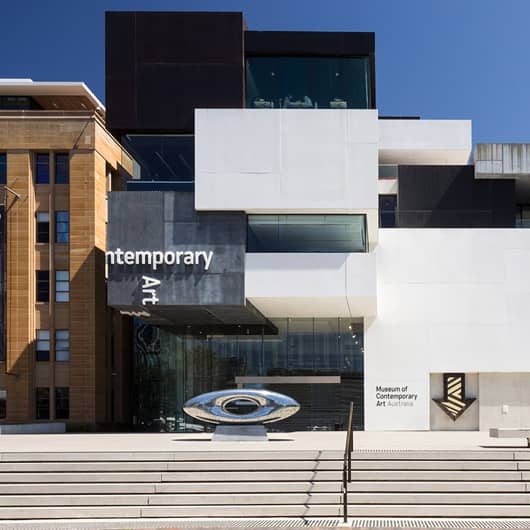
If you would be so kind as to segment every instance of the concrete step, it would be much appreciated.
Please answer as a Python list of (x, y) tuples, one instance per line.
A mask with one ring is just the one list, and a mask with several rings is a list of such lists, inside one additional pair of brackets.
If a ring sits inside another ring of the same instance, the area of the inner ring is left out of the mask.
[(91, 483), (87, 482), (79, 483), (71, 483), (66, 482), (62, 483), (12, 483), (0, 484), (0, 495), (19, 495), (23, 494), (32, 495), (37, 495), (48, 494), (50, 495), (73, 494), (154, 494), (159, 483), (136, 483), (132, 482), (104, 483)]
[[(339, 481), (343, 478), (341, 471), (292, 471), (288, 472), (274, 471), (262, 472), (264, 471), (248, 472), (227, 471), (225, 472), (198, 472), (194, 473), (186, 472), (170, 472), (162, 473), (162, 482), (197, 482), (220, 481), (254, 481), (258, 482), (271, 481)], [(437, 480), (454, 481), (520, 481), (522, 473), (515, 471), (407, 471), (390, 471), (375, 470), (371, 471), (355, 471), (352, 475), (353, 481), (375, 481), (379, 480), (392, 481), (432, 481), (435, 475)], [(530, 477), (523, 480), (530, 481)]]
[[(197, 472), (224, 471), (302, 471), (306, 470), (315, 471), (337, 471), (342, 470), (343, 462), (328, 460), (323, 461), (311, 460), (285, 461), (261, 460), (259, 461), (227, 461), (215, 462), (195, 461), (179, 462), (145, 461), (123, 462), (31, 462), (24, 462), (0, 463), (0, 473), (21, 472), (128, 472), (153, 471), (193, 471)], [(352, 473), (361, 470), (467, 470), (488, 471), (492, 470), (511, 471), (517, 471), (518, 466), (527, 466), (520, 469), (530, 469), (530, 462), (520, 463), (513, 461), (438, 461), (382, 460), (368, 461), (352, 460)]]
[[(0, 510), (0, 520), (26, 519), (123, 518), (158, 517), (238, 517), (242, 518), (259, 517), (314, 517), (319, 516), (336, 517), (341, 515), (341, 506), (328, 504), (298, 505), (280, 504), (282, 505), (248, 505), (200, 506), (200, 514), (196, 506), (67, 506), (41, 507), (5, 507)], [(412, 514), (416, 517), (510, 517), (517, 518), (530, 516), (530, 504), (518, 505), (426, 505), (410, 504), (404, 505), (370, 504), (368, 505), (350, 505), (349, 510), (350, 517), (406, 517)]]
[[(228, 482), (138, 483), (14, 483), (0, 484), (0, 495), (67, 495), (122, 494), (129, 495), (134, 494), (225, 493), (247, 493), (251, 491), (257, 493), (339, 493), (341, 489), (341, 482)], [(520, 482), (479, 482), (429, 481), (421, 482), (389, 481), (369, 481), (367, 482), (353, 482), (348, 485), (349, 492), (397, 492), (434, 493), (438, 492), (455, 493), (530, 493), (530, 483)]]
[[(282, 450), (272, 451), (231, 451), (203, 450), (205, 451), (145, 452), (147, 451), (129, 452), (19, 452), (0, 453), (0, 462), (48, 462), (101, 461), (105, 462), (118, 461), (128, 462), (139, 461), (213, 461), (217, 462), (227, 460), (232, 461), (285, 460), (289, 461), (306, 460), (343, 460), (343, 451), (286, 451)], [(530, 450), (519, 450), (515, 451), (501, 450), (453, 451), (436, 450), (424, 451), (413, 450), (409, 451), (353, 451), (353, 458), (364, 461), (371, 460), (471, 460), (475, 461), (502, 460), (530, 460)]]
[[(530, 505), (419, 505), (415, 504), (403, 505), (372, 505), (350, 505), (349, 510), (350, 517), (374, 516), (378, 517), (383, 516), (410, 517), (412, 513), (416, 517), (530, 517)], [(268, 505), (226, 506), (206, 506), (200, 508), (200, 517), (280, 517), (341, 516), (342, 509), (340, 505)], [(173, 506), (169, 507), (157, 506), (148, 506), (141, 509), (142, 517), (197, 517), (197, 507)]]
[[(137, 482), (243, 482), (247, 481), (256, 482), (279, 481), (298, 482), (341, 481), (341, 471), (215, 471), (211, 472), (203, 471), (189, 472), (131, 472), (127, 473), (107, 472), (96, 472), (28, 473), (24, 472), (14, 473), (0, 473), (0, 483), (35, 483), (102, 482), (106, 483)], [(431, 481), (435, 478), (441, 481), (486, 481), (491, 482), (504, 481), (530, 481), (530, 472), (504, 471), (425, 471), (370, 470), (366, 471), (355, 471), (352, 475), (353, 481)]]
[(106, 483), (143, 482), (153, 483), (154, 482), (161, 482), (161, 473), (151, 472), (141, 472), (139, 473), (38, 473), (0, 473), (0, 483), (66, 483), (71, 482), (75, 483), (84, 482), (89, 483), (94, 482), (98, 483), (102, 482)]
[[(191, 494), (169, 495), (159, 494), (153, 495), (0, 495), (0, 507), (31, 507), (62, 506), (66, 507), (83, 506), (194, 506), (200, 509), (207, 506), (229, 506), (298, 504), (308, 506), (316, 504), (341, 505), (341, 493), (241, 493), (237, 494)], [(452, 505), (464, 504), (469, 505), (530, 505), (530, 495), (515, 493), (488, 493), (460, 494), (436, 493), (355, 493), (348, 496), (348, 504), (355, 505), (383, 504)]]

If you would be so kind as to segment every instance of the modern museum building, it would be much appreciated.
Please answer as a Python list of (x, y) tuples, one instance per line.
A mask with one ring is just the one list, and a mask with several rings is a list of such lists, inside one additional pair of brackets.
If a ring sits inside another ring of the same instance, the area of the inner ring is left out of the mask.
[(530, 198), (530, 148), (525, 145), (477, 145), (473, 152), (470, 121), (380, 116), (376, 107), (374, 33), (351, 33), (248, 31), (241, 13), (107, 13), (107, 125), (137, 162), (126, 190), (109, 194), (108, 304), (133, 318), (133, 417), (135, 425), (172, 430), (198, 429), (182, 412), (183, 402), (199, 393), (226, 388), (267, 388), (292, 396), (301, 404), (301, 411), (280, 428), (324, 430), (344, 429), (348, 403), (353, 400), (357, 429), (484, 429), (494, 426), (518, 426), (530, 422), (530, 350), (526, 334), (530, 317), (530, 231), (524, 229)]
[(108, 305), (130, 319), (130, 384), (128, 390), (130, 424), (145, 430), (187, 431), (204, 429), (181, 411), (185, 400), (207, 391), (230, 388), (265, 388), (289, 395), (301, 404), (300, 412), (277, 426), (289, 430), (344, 430), (349, 403), (353, 400), (355, 428), (370, 430), (467, 430), (525, 426), (530, 422), (530, 229), (530, 152), (530, 145), (472, 144), (471, 121), (380, 116), (376, 103), (374, 33), (250, 31), (241, 13), (109, 12), (106, 16), (106, 126), (134, 160), (132, 176), (122, 191), (109, 192), (106, 252)]

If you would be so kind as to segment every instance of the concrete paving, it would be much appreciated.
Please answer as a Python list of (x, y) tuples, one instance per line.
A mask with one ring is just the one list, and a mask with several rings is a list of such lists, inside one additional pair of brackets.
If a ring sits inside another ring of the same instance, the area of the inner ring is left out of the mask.
[[(111, 452), (144, 451), (167, 451), (171, 452), (252, 450), (257, 451), (344, 450), (345, 432), (305, 432), (269, 433), (269, 442), (212, 442), (210, 433), (118, 433), (46, 434), (0, 435), (0, 452), (50, 452), (103, 451)], [(379, 432), (358, 431), (354, 433), (354, 450), (370, 451), (383, 450), (395, 451), (412, 450), (463, 450), (528, 449), (526, 440), (521, 438), (508, 438), (498, 439), (490, 438), (488, 432), (409, 431)]]

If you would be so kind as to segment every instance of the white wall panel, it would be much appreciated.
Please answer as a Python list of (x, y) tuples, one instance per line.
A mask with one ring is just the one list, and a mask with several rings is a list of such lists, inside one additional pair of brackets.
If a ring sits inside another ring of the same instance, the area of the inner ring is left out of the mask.
[[(378, 317), (367, 326), (365, 343), (366, 401), (367, 429), (391, 428), (385, 414), (373, 406), (368, 394), (378, 381), (389, 379), (420, 381), (427, 383), (431, 373), (456, 372), (530, 372), (530, 356), (528, 352), (528, 324), (530, 320), (530, 230), (497, 229), (382, 229), (375, 253), (377, 257), (377, 293)], [(428, 409), (420, 421), (417, 410), (399, 408), (401, 428), (430, 428)]]
[(350, 110), (340, 111), (325, 109), (314, 110), (278, 109), (196, 109), (195, 126), (196, 208), (200, 210), (241, 210), (249, 212), (352, 212), (376, 210), (378, 205), (378, 135), (377, 110)]
[(466, 164), (470, 162), (472, 145), (470, 120), (389, 120), (379, 120), (380, 141), (379, 146), (379, 160), (381, 164)]
[(376, 284), (375, 255), (367, 253), (344, 254), (340, 253), (329, 254), (325, 253), (251, 253), (246, 255), (245, 272), (245, 293), (247, 298), (268, 317), (359, 317), (376, 314)]

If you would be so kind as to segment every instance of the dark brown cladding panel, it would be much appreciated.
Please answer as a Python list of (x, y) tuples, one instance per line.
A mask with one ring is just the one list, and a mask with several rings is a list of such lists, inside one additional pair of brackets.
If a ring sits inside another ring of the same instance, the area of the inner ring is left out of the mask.
[(371, 32), (310, 32), (288, 31), (246, 31), (245, 36), (245, 52), (247, 56), (273, 55), (345, 56), (373, 55), (375, 51), (375, 34)]
[(117, 135), (126, 132), (158, 133), (162, 132), (191, 133), (193, 129), (195, 108), (239, 108), (244, 106), (243, 35), (245, 26), (242, 13), (174, 12), (106, 12), (106, 85), (107, 127)]

